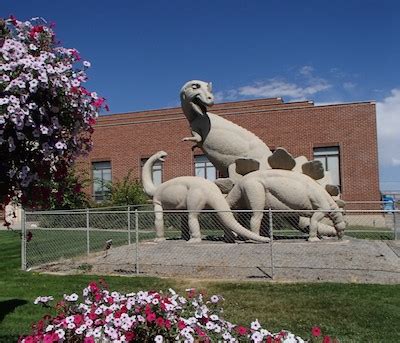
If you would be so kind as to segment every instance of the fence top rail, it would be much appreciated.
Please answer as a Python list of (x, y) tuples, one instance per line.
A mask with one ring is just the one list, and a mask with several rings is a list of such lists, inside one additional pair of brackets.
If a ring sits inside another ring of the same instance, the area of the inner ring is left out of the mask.
[(345, 201), (347, 205), (348, 204), (391, 204), (394, 202), (392, 201)]
[(168, 213), (189, 213), (193, 212), (198, 213), (223, 213), (227, 212), (238, 213), (250, 213), (257, 212), (270, 213), (268, 212), (277, 213), (312, 213), (316, 212), (331, 213), (340, 212), (346, 214), (351, 214), (349, 213), (358, 214), (366, 213), (377, 214), (400, 213), (400, 210), (394, 210), (390, 209), (386, 210), (346, 210), (342, 209), (328, 210), (310, 210), (306, 209), (300, 210), (275, 210), (271, 209), (259, 210), (228, 210), (224, 211), (209, 209), (211, 210), (195, 210), (197, 211), (189, 210), (165, 210), (161, 211), (147, 210), (140, 210), (136, 209), (128, 211), (129, 210), (121, 211), (56, 211), (35, 211), (25, 212), (26, 215), (84, 215), (89, 214), (91, 215), (96, 214), (109, 215), (113, 214), (142, 213), (155, 213), (159, 212)]

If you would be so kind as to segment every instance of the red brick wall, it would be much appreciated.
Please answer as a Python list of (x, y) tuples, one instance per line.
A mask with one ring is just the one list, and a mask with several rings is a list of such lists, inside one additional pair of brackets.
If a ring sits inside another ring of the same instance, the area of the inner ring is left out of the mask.
[[(377, 151), (376, 114), (375, 104), (369, 102), (320, 106), (315, 106), (310, 102), (284, 103), (278, 98), (227, 103), (215, 105), (211, 112), (221, 115), (255, 133), (272, 148), (284, 147), (295, 156), (304, 155), (311, 160), (314, 147), (328, 146), (332, 145), (339, 146), (340, 150), (342, 193), (345, 200), (379, 200), (378, 160)], [(90, 155), (81, 162), (90, 171), (92, 161), (111, 161), (113, 179), (123, 178), (131, 169), (134, 177), (140, 178), (140, 159), (149, 157), (158, 150), (165, 150), (169, 155), (164, 163), (163, 176), (164, 181), (177, 176), (193, 175), (193, 153), (189, 142), (180, 142), (182, 138), (190, 135), (189, 125), (180, 108), (149, 111), (99, 117), (93, 137), (94, 148)]]

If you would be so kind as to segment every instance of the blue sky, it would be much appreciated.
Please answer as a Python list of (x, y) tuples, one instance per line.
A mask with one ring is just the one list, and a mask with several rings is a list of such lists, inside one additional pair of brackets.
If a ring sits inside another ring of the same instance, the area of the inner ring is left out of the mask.
[(376, 100), (379, 138), (380, 176), (382, 189), (400, 189), (400, 2), (387, 0), (351, 0), (343, 1), (309, 0), (305, 1), (291, 0), (239, 1), (235, 0), (171, 1), (103, 1), (81, 0), (59, 1), (49, 0), (27, 1), (3, 0), (0, 9), (0, 16), (14, 15), (21, 20), (39, 16), (56, 23), (56, 33), (64, 46), (77, 48), (83, 57), (92, 63), (88, 88), (106, 97), (112, 113), (117, 113), (178, 106), (178, 92), (183, 83), (191, 79), (212, 80), (218, 101), (280, 96), (286, 101), (307, 99), (322, 103)]

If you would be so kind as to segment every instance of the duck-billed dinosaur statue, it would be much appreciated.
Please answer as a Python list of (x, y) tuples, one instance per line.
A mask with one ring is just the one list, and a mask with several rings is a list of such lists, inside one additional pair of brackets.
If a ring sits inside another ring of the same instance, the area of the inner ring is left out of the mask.
[(156, 187), (152, 180), (152, 166), (157, 160), (164, 161), (164, 157), (168, 155), (165, 151), (160, 151), (149, 158), (143, 166), (142, 175), (142, 180), (145, 192), (152, 197), (155, 214), (156, 241), (164, 240), (163, 210), (189, 210), (188, 219), (190, 238), (189, 242), (201, 242), (200, 226), (198, 219), (199, 211), (206, 209), (218, 210), (217, 214), (222, 223), (233, 232), (250, 240), (260, 242), (269, 242), (269, 237), (263, 237), (248, 230), (239, 224), (235, 219), (223, 195), (217, 185), (210, 181), (200, 177), (192, 176), (184, 176), (175, 178), (167, 181)]
[(211, 162), (219, 171), (224, 177), (228, 177), (228, 170), (229, 166), (233, 165), (238, 158), (250, 158), (256, 160), (260, 163), (260, 169), (268, 168), (268, 163), (267, 158), (272, 154), (269, 148), (261, 139), (251, 132), (232, 122), (212, 113), (207, 111), (207, 107), (212, 106), (214, 102), (211, 83), (207, 83), (199, 80), (194, 80), (186, 83), (182, 88), (180, 94), (181, 103), (183, 111), (190, 124), (193, 136), (184, 138), (183, 141), (190, 141), (195, 142), (197, 147), (201, 148)]

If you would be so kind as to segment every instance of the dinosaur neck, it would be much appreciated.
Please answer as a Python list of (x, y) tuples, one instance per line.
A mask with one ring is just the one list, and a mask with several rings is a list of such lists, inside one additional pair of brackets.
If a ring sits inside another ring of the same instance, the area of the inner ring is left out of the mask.
[(198, 115), (194, 110), (191, 103), (181, 98), (181, 106), (184, 114), (188, 120), (190, 122), (194, 121)]
[(154, 184), (152, 178), (152, 168), (154, 164), (158, 159), (157, 156), (153, 155), (146, 161), (142, 169), (142, 180), (143, 186), (145, 193), (152, 197), (155, 193), (157, 187)]

